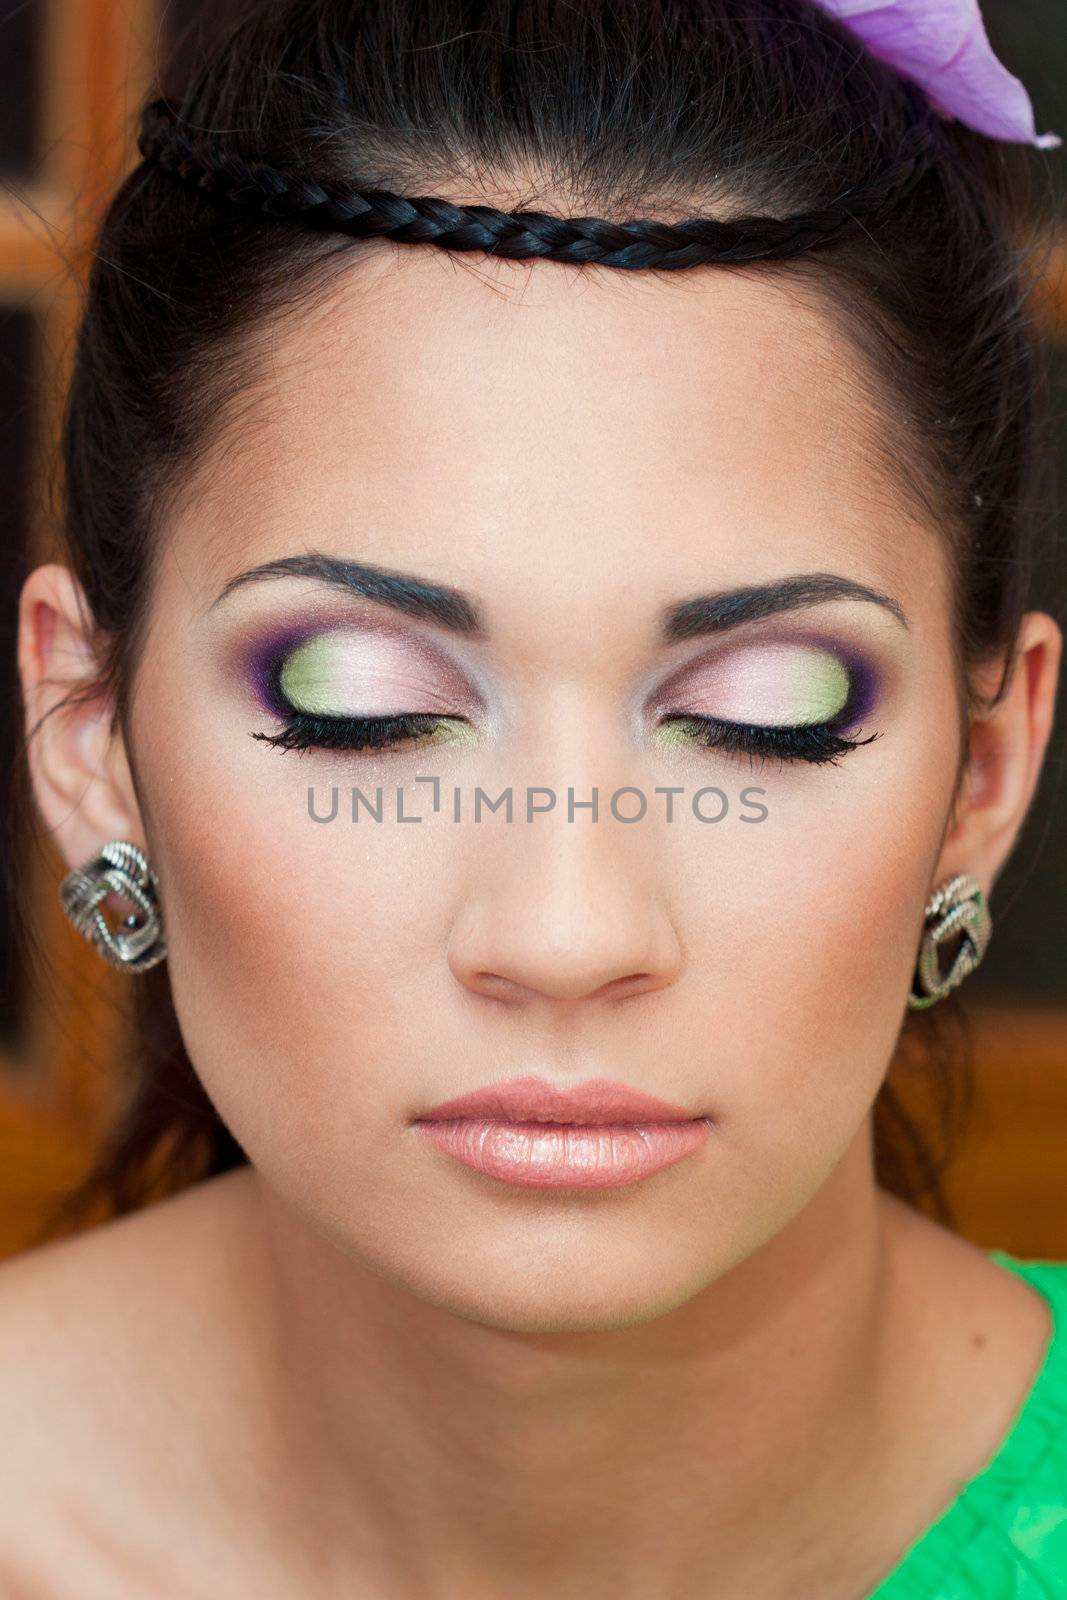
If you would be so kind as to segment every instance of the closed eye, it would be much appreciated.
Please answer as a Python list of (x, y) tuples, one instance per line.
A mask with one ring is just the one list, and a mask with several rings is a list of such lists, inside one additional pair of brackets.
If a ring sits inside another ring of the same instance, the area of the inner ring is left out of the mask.
[(425, 713), (404, 713), (369, 717), (333, 716), (295, 712), (279, 734), (253, 733), (252, 737), (288, 750), (327, 749), (386, 752), (398, 749), (409, 743), (444, 743), (463, 736), (456, 726), (471, 728), (467, 718)]
[(775, 727), (733, 722), (705, 715), (678, 713), (662, 717), (660, 725), (670, 729), (666, 743), (685, 742), (759, 758), (819, 764), (838, 764), (841, 757), (881, 736), (877, 731), (864, 739), (852, 739), (838, 734), (830, 722)]

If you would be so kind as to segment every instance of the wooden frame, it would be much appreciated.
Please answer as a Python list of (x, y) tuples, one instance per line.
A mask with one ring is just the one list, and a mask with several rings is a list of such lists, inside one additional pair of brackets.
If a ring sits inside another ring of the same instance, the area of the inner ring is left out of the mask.
[[(43, 23), (36, 160), (30, 181), (9, 180), (0, 194), (0, 303), (29, 309), (36, 326), (35, 413), (29, 539), (31, 565), (54, 558), (55, 546), (47, 512), (47, 482), (97, 208), (135, 155), (131, 113), (154, 75), (159, 16), (155, 0), (39, 0)], [(119, 1083), (106, 1064), (116, 1059), (125, 997), (121, 975), (110, 971), (68, 924), (58, 905), (57, 886), (66, 864), (42, 832), (26, 844), (31, 853), (27, 882), (29, 912), (51, 968), (33, 977), (24, 1056), (6, 1063), (0, 1086), (0, 1254), (19, 1247), (28, 1237), (47, 1195), (69, 1183), (85, 1162), (112, 1108)]]

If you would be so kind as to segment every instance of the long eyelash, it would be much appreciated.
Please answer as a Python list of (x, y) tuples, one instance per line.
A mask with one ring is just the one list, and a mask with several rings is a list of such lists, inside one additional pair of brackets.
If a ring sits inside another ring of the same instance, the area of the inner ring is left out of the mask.
[[(849, 739), (835, 733), (829, 723), (779, 727), (741, 724), (687, 712), (662, 718), (663, 723), (683, 724), (692, 732), (694, 741), (708, 747), (756, 757), (837, 765), (841, 756), (882, 736), (876, 732), (865, 739)], [(461, 720), (423, 712), (374, 717), (344, 718), (294, 713), (288, 725), (277, 734), (253, 733), (252, 737), (285, 749), (299, 751), (317, 748), (392, 750), (409, 741), (427, 737), (443, 722)]]
[(877, 732), (864, 739), (850, 739), (836, 734), (831, 723), (811, 724), (781, 727), (741, 724), (689, 713), (682, 713), (662, 718), (663, 723), (683, 724), (692, 730), (695, 742), (711, 747), (758, 757), (823, 764), (837, 764), (841, 756), (882, 736)]
[(407, 741), (428, 737), (441, 723), (466, 719), (423, 713), (413, 713), (371, 717), (334, 717), (295, 712), (286, 727), (279, 734), (252, 733), (252, 737), (288, 750), (304, 750), (316, 748), (391, 750)]

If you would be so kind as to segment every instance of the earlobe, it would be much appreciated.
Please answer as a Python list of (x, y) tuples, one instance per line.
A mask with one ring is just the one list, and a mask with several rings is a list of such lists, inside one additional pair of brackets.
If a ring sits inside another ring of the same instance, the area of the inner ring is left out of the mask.
[(999, 703), (988, 712), (974, 718), (971, 728), (968, 766), (952, 826), (946, 837), (938, 867), (937, 880), (959, 870), (974, 874), (987, 895), (1015, 845), (1036, 790), (1053, 725), (1062, 652), (1062, 631), (1047, 613), (1029, 612), (1023, 617), (1013, 672)]
[(36, 802), (46, 828), (69, 866), (77, 866), (105, 840), (115, 836), (140, 841), (143, 829), (121, 734), (111, 732), (112, 701), (97, 683), (99, 662), (90, 610), (76, 578), (67, 567), (53, 562), (36, 568), (24, 582), (19, 604), (18, 662), (23, 698), (28, 761)]

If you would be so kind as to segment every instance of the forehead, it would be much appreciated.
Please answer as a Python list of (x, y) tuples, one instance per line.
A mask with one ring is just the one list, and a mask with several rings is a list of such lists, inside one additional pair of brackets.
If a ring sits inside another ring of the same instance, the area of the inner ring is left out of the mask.
[(611, 550), (616, 571), (646, 574), (701, 552), (721, 560), (720, 576), (745, 578), (790, 567), (790, 554), (902, 588), (921, 547), (932, 543), (884, 461), (889, 422), (882, 399), (811, 290), (786, 275), (713, 269), (669, 275), (475, 257), (402, 244), (370, 248), (321, 294), (274, 319), (257, 334), (256, 376), (237, 407), (207, 441), (170, 532), (184, 577), (205, 605), (242, 567), (313, 545), (402, 566), (410, 556), (443, 570), (473, 566), (487, 578), (520, 559), (529, 582), (529, 556), (539, 551), (577, 569)]

